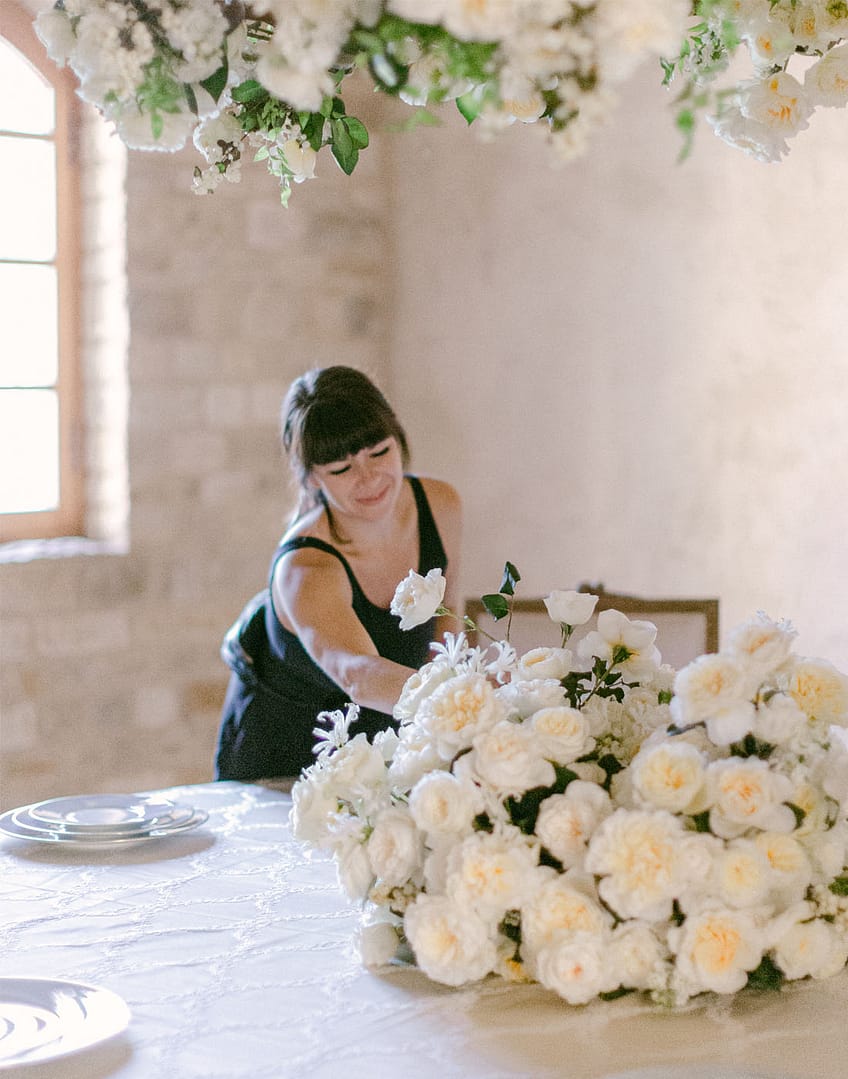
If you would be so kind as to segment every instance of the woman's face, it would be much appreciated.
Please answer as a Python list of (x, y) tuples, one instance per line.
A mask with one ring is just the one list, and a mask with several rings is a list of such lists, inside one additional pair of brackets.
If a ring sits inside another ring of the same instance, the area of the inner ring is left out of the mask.
[(310, 483), (322, 491), (329, 507), (337, 514), (369, 520), (379, 520), (394, 510), (403, 483), (403, 466), (401, 452), (396, 439), (392, 436), (341, 460), (314, 466), (310, 473)]

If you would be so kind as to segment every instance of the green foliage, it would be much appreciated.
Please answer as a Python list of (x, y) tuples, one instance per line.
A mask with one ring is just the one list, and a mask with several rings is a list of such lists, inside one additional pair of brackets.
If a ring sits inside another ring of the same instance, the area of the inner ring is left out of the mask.
[(746, 758), (754, 756), (762, 760), (766, 760), (771, 756), (775, 749), (774, 745), (759, 740), (749, 732), (741, 742), (733, 743), (730, 747), (730, 751), (732, 755)]
[(508, 616), (510, 609), (509, 603), (505, 597), (499, 593), (495, 594), (487, 594), (482, 596), (481, 600), (489, 614), (497, 621)]
[(764, 956), (758, 967), (749, 973), (747, 983), (748, 987), (753, 989), (769, 991), (779, 990), (786, 978), (783, 973), (769, 956)]
[(842, 876), (834, 879), (829, 885), (829, 889), (834, 895), (841, 896), (848, 896), (848, 876)]

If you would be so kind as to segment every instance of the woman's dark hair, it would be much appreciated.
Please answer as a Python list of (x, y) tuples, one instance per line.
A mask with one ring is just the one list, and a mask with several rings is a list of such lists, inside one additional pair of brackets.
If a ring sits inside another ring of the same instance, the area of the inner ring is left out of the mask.
[(404, 467), (409, 463), (408, 442), (404, 430), (384, 395), (364, 373), (344, 365), (310, 370), (293, 382), (283, 402), (281, 418), (281, 439), (301, 491), (297, 517), (321, 500), (321, 493), (310, 486), (307, 480), (314, 466), (341, 460), (390, 437), (397, 439)]

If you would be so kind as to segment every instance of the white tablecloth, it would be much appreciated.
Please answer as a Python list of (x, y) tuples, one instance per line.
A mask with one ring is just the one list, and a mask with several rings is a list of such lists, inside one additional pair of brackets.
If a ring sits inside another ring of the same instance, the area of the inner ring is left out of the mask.
[(162, 793), (210, 811), (210, 821), (196, 832), (100, 852), (3, 838), (0, 842), (0, 974), (73, 980), (111, 988), (127, 1001), (133, 1016), (125, 1034), (71, 1057), (18, 1070), (25, 1079), (287, 1079), (371, 1079), (383, 1075), (412, 1079), (512, 1079), (529, 1076), (592, 1079), (612, 1076), (717, 1079), (763, 1076), (791, 1079), (844, 1079), (848, 1073), (848, 976), (793, 986), (789, 992), (709, 1000), (681, 1013), (662, 1013), (630, 998), (573, 1009), (539, 986), (508, 986), (495, 977), (478, 986), (455, 990), (433, 984), (413, 968), (396, 967), (378, 975), (364, 970), (352, 945), (359, 915), (336, 886), (332, 862), (308, 855), (288, 834), (289, 797), (261, 786), (221, 783), (173, 789)]

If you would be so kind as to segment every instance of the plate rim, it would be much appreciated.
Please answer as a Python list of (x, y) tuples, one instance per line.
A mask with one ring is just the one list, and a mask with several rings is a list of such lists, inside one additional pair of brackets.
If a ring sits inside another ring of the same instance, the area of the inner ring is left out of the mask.
[(0, 834), (23, 841), (46, 842), (61, 845), (92, 849), (107, 849), (122, 845), (136, 844), (155, 839), (162, 839), (191, 830), (205, 823), (210, 818), (207, 810), (195, 807), (191, 816), (187, 821), (172, 827), (161, 826), (139, 834), (98, 836), (94, 834), (81, 836), (55, 830), (37, 831), (29, 831), (14, 821), (13, 815), (17, 810), (10, 810), (0, 814)]
[[(72, 824), (51, 826), (48, 822), (35, 818), (28, 822), (19, 818), (24, 814), (32, 819), (31, 806), (23, 806), (7, 811), (9, 820), (28, 833), (32, 832), (56, 834), (78, 838), (83, 841), (105, 841), (113, 839), (140, 838), (155, 830), (176, 828), (188, 822), (197, 812), (196, 807), (175, 803), (172, 809), (181, 811), (176, 821), (167, 817), (155, 818), (146, 823), (140, 823), (135, 827), (108, 827), (104, 825), (89, 826)], [(7, 814), (3, 813), (1, 818), (6, 818)]]
[[(107, 1026), (107, 1033), (101, 1033), (95, 1037), (71, 1041), (68, 1033), (59, 1032), (56, 1037), (6, 1059), (0, 1058), (0, 1071), (27, 1066), (74, 1054), (106, 1041), (124, 1032), (132, 1019), (132, 1012), (126, 1000), (115, 991), (105, 986), (68, 979), (40, 977), (0, 976), (0, 1000), (2, 1000), (4, 988), (13, 983), (82, 991), (103, 999), (110, 1004), (110, 1013), (118, 1016), (117, 1022), (113, 1021)], [(87, 1020), (84, 1015), (75, 1031), (85, 1027)], [(8, 998), (10, 1003), (22, 1004), (26, 1006), (29, 1002)], [(63, 1049), (63, 1041), (67, 1043)]]
[[(53, 823), (48, 819), (39, 815), (39, 810), (44, 807), (63, 802), (72, 803), (76, 800), (82, 803), (89, 802), (100, 802), (104, 808), (108, 808), (111, 800), (111, 805), (115, 808), (115, 800), (121, 800), (133, 804), (147, 802), (167, 807), (170, 811), (178, 805), (172, 799), (161, 798), (158, 802), (153, 803), (154, 794), (106, 792), (83, 795), (64, 795), (41, 800), (16, 808), (29, 810), (35, 818), (48, 824)], [(66, 826), (71, 825), (92, 830), (99, 828), (113, 831), (116, 825), (82, 825), (78, 822), (57, 820), (57, 826)], [(132, 828), (154, 821), (159, 818), (151, 818), (124, 822), (124, 827)]]

